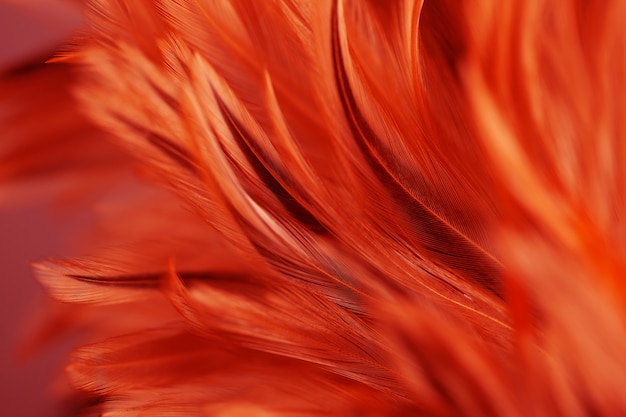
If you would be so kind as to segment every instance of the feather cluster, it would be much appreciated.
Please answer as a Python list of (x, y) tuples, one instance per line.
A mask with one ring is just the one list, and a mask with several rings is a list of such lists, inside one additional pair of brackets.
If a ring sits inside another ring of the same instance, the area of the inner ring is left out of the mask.
[[(2, 128), (17, 139), (0, 144), (0, 179), (45, 176), (62, 179), (64, 193), (79, 199), (101, 190), (96, 251), (88, 257), (38, 263), (35, 274), (53, 298), (72, 306), (56, 327), (87, 326), (90, 342), (74, 351), (66, 369), (74, 388), (95, 399), (82, 413), (114, 417), (181, 415), (228, 416), (617, 416), (626, 414), (626, 283), (626, 202), (625, 198), (626, 78), (626, 2), (615, 0), (434, 0), (87, 0), (83, 6), (88, 27), (55, 60), (60, 61), (11, 94), (18, 81), (9, 78), (0, 107), (14, 103), (25, 88), (50, 88), (48, 95), (13, 107), (22, 115), (1, 120)], [(44, 117), (45, 133), (27, 123), (33, 117)], [(71, 87), (77, 103), (62, 98)]]

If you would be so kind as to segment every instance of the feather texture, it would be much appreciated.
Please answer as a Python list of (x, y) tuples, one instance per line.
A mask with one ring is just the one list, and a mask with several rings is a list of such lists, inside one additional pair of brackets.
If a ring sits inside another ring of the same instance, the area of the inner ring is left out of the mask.
[(86, 116), (135, 159), (141, 178), (133, 198), (108, 198), (118, 209), (102, 211), (101, 250), (86, 258), (40, 263), (35, 272), (52, 297), (78, 309), (72, 325), (89, 323), (91, 342), (75, 351), (67, 370), (76, 388), (100, 399), (87, 413), (115, 416), (166, 415), (317, 415), (548, 416), (622, 415), (626, 407), (620, 388), (626, 380), (624, 305), (623, 149), (624, 109), (620, 92), (626, 73), (623, 57), (626, 39), (620, 28), (626, 9), (623, 1), (482, 1), (268, 0), (263, 2), (198, 0), (87, 0), (84, 8), (89, 27), (59, 59), (80, 71), (75, 93)]

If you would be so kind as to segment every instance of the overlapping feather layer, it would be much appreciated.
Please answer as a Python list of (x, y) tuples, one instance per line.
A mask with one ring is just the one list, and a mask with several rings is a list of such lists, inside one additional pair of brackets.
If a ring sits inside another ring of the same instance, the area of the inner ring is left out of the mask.
[(92, 257), (40, 264), (36, 274), (55, 299), (76, 305), (78, 319), (90, 324), (94, 342), (76, 350), (67, 371), (76, 387), (101, 401), (87, 412), (111, 416), (160, 415), (318, 415), (549, 416), (620, 415), (626, 412), (626, 397), (620, 393), (626, 378), (624, 311), (624, 130), (625, 34), (626, 3), (618, 1), (482, 1), (268, 0), (264, 2), (200, 0), (90, 0), (85, 4), (89, 28), (64, 57), (82, 73), (76, 92), (85, 113), (138, 160), (141, 181), (120, 186), (124, 191), (101, 213), (110, 245)]

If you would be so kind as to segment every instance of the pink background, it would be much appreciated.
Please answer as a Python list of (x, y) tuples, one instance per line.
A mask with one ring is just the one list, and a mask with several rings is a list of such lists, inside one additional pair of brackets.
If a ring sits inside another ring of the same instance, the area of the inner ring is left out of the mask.
[[(57, 216), (48, 201), (38, 201), (26, 207), (14, 208), (0, 207), (0, 312), (2, 316), (0, 327), (0, 415), (10, 417), (63, 416), (61, 408), (52, 399), (52, 378), (60, 372), (69, 347), (67, 342), (47, 346), (46, 351), (25, 362), (16, 361), (16, 348), (23, 342), (33, 315), (45, 302), (43, 292), (32, 276), (29, 263), (47, 256), (61, 255), (61, 249), (65, 243), (62, 237), (79, 227), (76, 220)], [(15, 67), (36, 57), (44, 57), (52, 52), (65, 36), (80, 24), (78, 15), (70, 9), (51, 2), (21, 0), (21, 9), (0, 1), (0, 72)], [(34, 4), (34, 9), (28, 10), (28, 3)]]

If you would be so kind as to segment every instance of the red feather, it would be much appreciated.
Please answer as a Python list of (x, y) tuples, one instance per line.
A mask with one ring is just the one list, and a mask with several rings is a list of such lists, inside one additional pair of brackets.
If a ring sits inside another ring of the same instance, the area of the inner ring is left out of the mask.
[[(83, 5), (87, 26), (46, 73), (74, 71), (78, 79), (72, 86), (79, 103), (63, 109), (65, 116), (81, 110), (119, 150), (119, 162), (128, 154), (135, 158), (135, 179), (114, 157), (96, 171), (69, 157), (87, 155), (101, 145), (83, 131), (53, 136), (63, 156), (44, 149), (48, 137), (20, 123), (20, 133), (39, 153), (0, 153), (17, 171), (30, 172), (31, 162), (62, 172), (54, 163), (67, 160), (65, 169), (94, 183), (113, 178), (118, 190), (102, 196), (96, 250), (91, 257), (38, 264), (35, 273), (54, 299), (77, 306), (71, 325), (90, 325), (90, 343), (75, 350), (66, 369), (76, 389), (98, 400), (86, 413), (116, 416), (163, 415), (260, 415), (606, 416), (626, 413), (626, 357), (623, 213), (625, 103), (621, 93), (626, 75), (623, 1), (482, 1), (268, 0), (263, 2), (198, 0), (89, 0)], [(52, 117), (33, 103), (31, 117)], [(41, 74), (32, 83), (51, 82)]]

